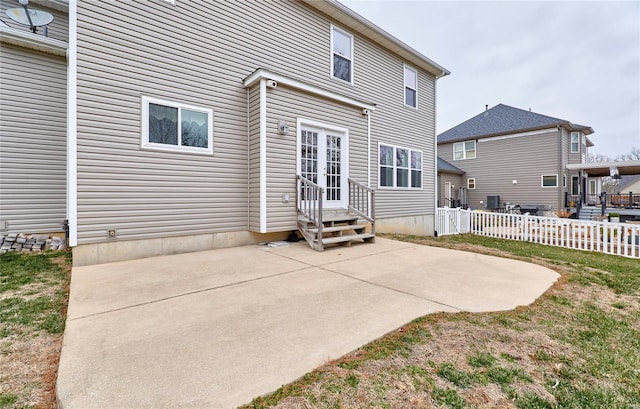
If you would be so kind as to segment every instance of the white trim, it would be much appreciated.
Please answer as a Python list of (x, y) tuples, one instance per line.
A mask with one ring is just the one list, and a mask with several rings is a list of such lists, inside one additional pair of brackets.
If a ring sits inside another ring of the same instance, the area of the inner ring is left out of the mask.
[[(403, 98), (405, 106), (413, 109), (418, 110), (418, 71), (415, 69), (403, 63), (403, 80), (404, 78), (403, 85)], [(406, 95), (406, 88), (414, 89), (415, 93), (415, 107), (411, 105), (407, 104)], [(412, 71), (415, 75), (415, 89), (407, 86), (406, 70)]]
[[(424, 151), (382, 142), (378, 142), (377, 160), (376, 160), (378, 176), (378, 189), (387, 190), (424, 190), (424, 168), (425, 156)], [(392, 155), (393, 163), (392, 167), (393, 171), (393, 186), (380, 186), (380, 145), (393, 148), (393, 153)], [(408, 150), (409, 154), (408, 159), (409, 163), (408, 164), (408, 186), (397, 187), (397, 173), (396, 171), (398, 168), (396, 164), (396, 149)], [(421, 155), (421, 169), (420, 167), (421, 176), (420, 187), (411, 187), (412, 183), (411, 170), (419, 170), (411, 168), (411, 152), (419, 152)]]
[[(437, 215), (437, 210), (439, 202), (439, 192), (441, 188), (440, 183), (440, 176), (438, 172), (438, 151), (437, 136), (435, 136), (433, 146), (434, 144), (434, 157), (433, 164), (434, 168), (433, 175), (435, 175), (434, 188), (434, 215)], [(437, 95), (437, 91), (438, 90), (434, 89), (434, 95)], [(424, 152), (423, 154), (423, 162), (424, 160)], [(434, 123), (434, 130), (435, 128), (435, 121)], [(437, 81), (436, 84), (437, 87)]]
[(558, 130), (554, 127), (555, 128), (546, 128), (534, 131), (529, 131), (506, 135), (483, 138), (476, 139), (479, 144), (480, 143), (492, 141), (509, 139), (514, 138), (529, 136), (549, 132), (555, 132)]
[[(207, 155), (213, 155), (213, 143), (214, 139), (213, 132), (213, 124), (214, 118), (212, 109), (190, 105), (182, 103), (153, 97), (141, 96), (141, 148), (143, 149)], [(178, 132), (177, 139), (178, 145), (174, 145), (151, 142), (149, 140), (149, 103), (172, 107), (178, 109), (178, 130), (181, 126), (181, 117), (183, 109), (203, 113), (207, 115), (207, 148), (188, 146), (182, 146), (180, 132)]]
[[(558, 174), (544, 174), (546, 175), (541, 175), (541, 187), (544, 188), (558, 188), (559, 186)], [(551, 177), (551, 176), (555, 177), (556, 181), (555, 185), (551, 186), (544, 186), (543, 180), (544, 182), (544, 177)]]
[(244, 80), (244, 87), (250, 87), (258, 81), (265, 79), (270, 79), (275, 81), (280, 84), (332, 100), (371, 111), (374, 111), (376, 108), (375, 104), (363, 102), (346, 96), (335, 93), (331, 91), (278, 74), (272, 72), (264, 69), (258, 69)]
[(371, 188), (371, 113), (367, 113), (367, 187)]
[[(10, 27), (0, 25), (0, 36), (1, 42), (39, 51), (60, 56), (66, 56), (70, 46), (71, 45), (66, 42), (30, 32), (20, 30)], [(69, 42), (71, 42), (71, 33), (69, 33)], [(69, 22), (70, 28), (71, 26), (71, 22)]]
[(267, 230), (267, 155), (267, 96), (266, 79), (263, 77), (260, 81), (260, 104), (259, 108), (260, 112), (259, 119), (260, 158), (259, 168), (260, 170), (260, 232), (266, 234)]
[[(345, 30), (334, 25), (330, 23), (330, 75), (331, 79), (346, 83), (352, 86), (354, 85), (354, 70), (355, 66), (354, 45), (355, 40), (354, 36)], [(350, 80), (346, 81), (333, 75), (334, 69), (334, 52), (333, 48), (334, 42), (334, 37), (333, 35), (334, 31), (337, 31), (351, 39), (350, 44), (350, 50), (351, 58), (349, 59), (351, 63), (350, 68)]]
[[(301, 131), (303, 127), (310, 128), (318, 131), (319, 137), (325, 137), (328, 130), (341, 134), (344, 138), (341, 151), (341, 175), (343, 179), (341, 186), (341, 198), (339, 206), (324, 206), (324, 209), (347, 208), (348, 204), (348, 185), (347, 181), (349, 177), (349, 129), (331, 124), (298, 117), (296, 120), (296, 127), (297, 131), (296, 138), (296, 174), (301, 175), (300, 162)], [(321, 156), (319, 152), (318, 157), (318, 177), (320, 177), (320, 162)], [(326, 182), (318, 180), (318, 184), (326, 189)], [(324, 203), (327, 203), (326, 198), (323, 197)], [(318, 149), (320, 149), (320, 142), (318, 142)], [(324, 161), (326, 165), (326, 157)]]
[(63, 12), (66, 14), (69, 14), (69, 0), (30, 0), (29, 3), (36, 4), (52, 9)]
[(77, 246), (78, 231), (77, 224), (77, 127), (77, 17), (77, 0), (71, 0), (69, 3), (68, 27), (69, 37), (67, 71), (67, 207), (67, 218), (69, 225), (69, 246), (73, 247)]

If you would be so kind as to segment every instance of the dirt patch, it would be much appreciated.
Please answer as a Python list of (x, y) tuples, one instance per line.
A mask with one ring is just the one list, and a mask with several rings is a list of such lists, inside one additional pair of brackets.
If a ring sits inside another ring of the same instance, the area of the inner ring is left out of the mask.
[[(11, 335), (0, 338), (0, 394), (6, 397), (15, 397), (16, 401), (12, 403), (10, 407), (33, 407), (41, 409), (51, 409), (56, 408), (55, 384), (57, 375), (58, 364), (62, 343), (62, 334), (53, 334), (46, 331), (29, 326), (11, 323)], [(18, 289), (5, 291), (0, 296), (0, 300), (5, 300), (13, 298), (29, 301), (39, 298), (59, 298), (61, 291), (64, 295), (64, 310), (61, 315), (66, 318), (66, 308), (68, 296), (71, 267), (70, 263), (64, 255), (50, 260), (62, 268), (66, 278), (61, 280), (58, 272), (46, 278), (37, 277), (39, 281), (22, 286)]]

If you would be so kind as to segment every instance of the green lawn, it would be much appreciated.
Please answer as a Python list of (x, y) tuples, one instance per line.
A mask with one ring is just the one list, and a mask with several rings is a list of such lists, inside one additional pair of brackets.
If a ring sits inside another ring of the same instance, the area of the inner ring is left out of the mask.
[(329, 363), (269, 396), (256, 398), (247, 408), (279, 407), (284, 408), (432, 408), (606, 408), (640, 408), (640, 261), (613, 256), (471, 235), (461, 235), (436, 238), (393, 236), (399, 240), (514, 258), (542, 264), (561, 273), (560, 281), (533, 305), (506, 312), (477, 314), (465, 313), (443, 313), (426, 316), (334, 362)]

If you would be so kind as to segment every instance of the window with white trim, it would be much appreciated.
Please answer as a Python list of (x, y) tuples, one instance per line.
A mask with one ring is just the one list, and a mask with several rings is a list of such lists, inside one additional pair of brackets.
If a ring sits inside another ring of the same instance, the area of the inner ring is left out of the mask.
[(417, 108), (417, 71), (404, 65), (404, 78), (405, 100), (405, 105), (415, 108)]
[(476, 158), (476, 143), (475, 139), (470, 141), (458, 142), (453, 144), (453, 156), (454, 160), (460, 160), (471, 159)]
[(541, 185), (543, 188), (550, 187), (558, 187), (558, 175), (542, 175), (541, 178)]
[(571, 132), (571, 153), (580, 153), (581, 132)]
[(351, 83), (353, 82), (353, 36), (350, 34), (333, 26), (331, 28), (331, 45), (332, 49), (331, 66), (332, 77)]
[(476, 179), (474, 178), (468, 178), (467, 181), (467, 188), (471, 190), (475, 189), (476, 187)]
[(379, 187), (418, 189), (422, 189), (422, 152), (405, 148), (382, 144), (379, 144)]
[(142, 148), (208, 154), (213, 154), (213, 110), (160, 99), (146, 97), (142, 97)]

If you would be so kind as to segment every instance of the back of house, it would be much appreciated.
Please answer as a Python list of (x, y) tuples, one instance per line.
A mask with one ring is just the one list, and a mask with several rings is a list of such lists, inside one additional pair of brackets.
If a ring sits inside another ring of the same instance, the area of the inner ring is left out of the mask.
[(298, 226), (296, 174), (324, 188), (323, 207), (329, 210), (347, 209), (351, 182), (375, 189), (376, 230), (432, 234), (435, 203), (435, 81), (448, 71), (335, 1), (231, 2), (150, 0), (143, 2), (82, 1), (69, 3), (69, 94), (73, 102), (69, 117), (69, 158), (67, 216), (70, 225), (69, 240), (74, 249), (74, 265), (90, 264), (283, 239)]

